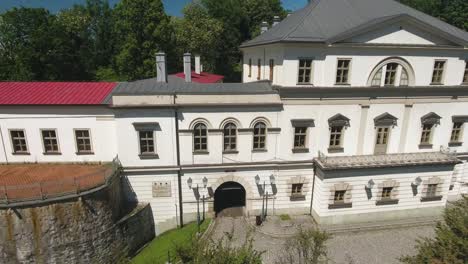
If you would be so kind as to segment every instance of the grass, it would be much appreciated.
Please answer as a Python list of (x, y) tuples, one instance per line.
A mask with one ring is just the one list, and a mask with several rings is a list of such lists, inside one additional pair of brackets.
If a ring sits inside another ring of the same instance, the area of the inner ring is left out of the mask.
[[(170, 252), (171, 257), (173, 261), (175, 254), (175, 245), (187, 244), (191, 242), (192, 236), (196, 234), (197, 230), (197, 223), (196, 222), (185, 225), (182, 229), (175, 229), (164, 233), (157, 237), (149, 244), (137, 255), (131, 260), (131, 264), (159, 264), (159, 263), (163, 264), (167, 262), (168, 258), (168, 252)], [(211, 221), (211, 219), (207, 219), (200, 225), (200, 230), (202, 233), (205, 232)]]
[(287, 214), (282, 214), (279, 216), (282, 221), (286, 221), (291, 220), (291, 217)]

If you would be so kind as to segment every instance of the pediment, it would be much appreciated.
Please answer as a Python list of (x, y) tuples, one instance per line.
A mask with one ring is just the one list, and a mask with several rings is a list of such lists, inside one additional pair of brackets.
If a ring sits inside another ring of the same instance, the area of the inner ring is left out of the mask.
[(380, 115), (375, 118), (374, 119), (375, 126), (396, 126), (398, 118), (386, 112)]

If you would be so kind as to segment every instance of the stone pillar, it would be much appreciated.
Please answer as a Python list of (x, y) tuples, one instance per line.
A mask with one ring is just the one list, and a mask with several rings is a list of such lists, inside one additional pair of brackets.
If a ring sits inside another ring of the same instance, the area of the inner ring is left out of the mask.
[(360, 124), (358, 137), (357, 155), (363, 155), (364, 153), (364, 146), (365, 138), (367, 123), (368, 113), (370, 106), (371, 105), (361, 105), (361, 111)]
[(402, 126), (400, 141), (398, 152), (401, 153), (405, 152), (407, 137), (409, 127), (409, 123), (411, 115), (411, 111), (413, 106), (413, 104), (405, 104), (404, 117), (403, 115)]

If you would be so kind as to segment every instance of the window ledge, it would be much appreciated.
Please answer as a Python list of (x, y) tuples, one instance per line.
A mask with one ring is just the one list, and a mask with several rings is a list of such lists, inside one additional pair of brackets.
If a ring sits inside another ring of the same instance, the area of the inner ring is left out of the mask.
[(309, 149), (307, 148), (293, 148), (292, 151), (294, 153), (309, 153)]
[(426, 143), (422, 143), (418, 145), (419, 149), (432, 149), (433, 147), (433, 145), (431, 144)]
[(315, 86), (313, 84), (309, 83), (296, 83), (297, 86)]
[(60, 152), (43, 152), (43, 155), (62, 155), (62, 153)]
[(344, 152), (344, 148), (340, 147), (329, 147), (328, 150), (329, 153), (342, 153)]
[(458, 147), (463, 145), (463, 142), (449, 142), (448, 145), (450, 147)]
[(352, 208), (352, 203), (336, 203), (334, 204), (330, 204), (328, 205), (328, 209), (337, 209)]
[(290, 197), (290, 201), (305, 201), (306, 199), (305, 195), (291, 195)]
[(224, 153), (222, 154), (237, 154), (240, 152), (236, 150), (226, 150), (222, 152)]
[(86, 152), (82, 151), (84, 152), (76, 152), (76, 155), (94, 155), (94, 152), (90, 151)]
[(468, 82), (464, 82), (460, 84), (463, 86), (468, 86)]
[(255, 153), (262, 153), (267, 152), (267, 149), (253, 149), (252, 152)]
[(441, 196), (437, 196), (423, 197), (421, 198), (421, 202), (425, 202), (438, 201), (442, 200), (442, 197), (444, 196), (439, 195)]
[(348, 83), (335, 83), (336, 86), (349, 86), (352, 84)]
[(377, 201), (376, 200), (376, 204), (377, 206), (384, 205), (394, 205), (399, 203), (399, 199), (385, 199)]
[(143, 160), (150, 159), (159, 159), (159, 155), (157, 154), (141, 154), (140, 153), (139, 158)]
[(209, 155), (209, 152), (207, 151), (193, 151), (193, 155)]
[(430, 85), (445, 85), (442, 83), (430, 83)]
[(31, 154), (28, 152), (13, 152), (12, 155), (21, 156), (26, 156)]

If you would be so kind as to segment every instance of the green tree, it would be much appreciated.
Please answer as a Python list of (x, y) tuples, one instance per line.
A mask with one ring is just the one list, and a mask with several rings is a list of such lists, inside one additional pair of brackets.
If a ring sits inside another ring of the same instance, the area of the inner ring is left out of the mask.
[(326, 242), (332, 237), (326, 232), (315, 229), (308, 229), (306, 230), (300, 229), (298, 233), (293, 237), (287, 241), (284, 247), (284, 253), (277, 261), (278, 264), (313, 264), (326, 263), (328, 262)]
[(466, 196), (462, 199), (451, 204), (445, 209), (443, 221), (438, 223), (435, 230), (436, 235), (434, 239), (426, 238), (418, 241), (418, 245), (416, 247), (418, 251), (415, 256), (406, 256), (401, 258), (401, 262), (409, 264), (420, 264), (424, 263), (431, 264), (464, 264), (468, 263), (468, 197)]
[(115, 36), (118, 40), (116, 45), (115, 68), (117, 73), (124, 78), (130, 80), (153, 77), (156, 75), (154, 54), (159, 51), (164, 51), (168, 53), (168, 57), (172, 59), (173, 41), (173, 32), (169, 17), (165, 14), (163, 5), (161, 0), (123, 0), (117, 4), (114, 11), (115, 25)]

